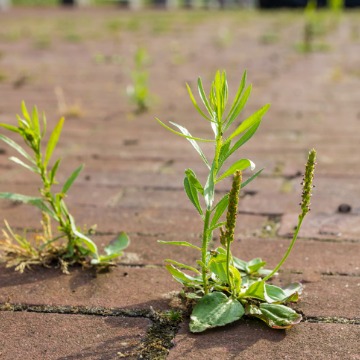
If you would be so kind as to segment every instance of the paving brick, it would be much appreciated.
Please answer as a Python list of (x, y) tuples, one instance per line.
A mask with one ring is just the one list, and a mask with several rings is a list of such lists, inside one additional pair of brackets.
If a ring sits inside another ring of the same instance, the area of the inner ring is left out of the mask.
[(150, 323), (149, 319), (137, 318), (113, 317), (101, 317), (81, 315), (69, 315), (17, 312), (6, 312), (0, 312), (0, 357), (4, 360), (24, 359), (69, 360), (83, 358), (96, 360), (105, 359), (115, 359), (119, 353), (126, 353), (136, 349), (145, 335)]
[(241, 359), (252, 359), (265, 360), (279, 358), (293, 360), (317, 359), (321, 360), (326, 359), (337, 360), (335, 359), (354, 360), (359, 359), (358, 337), (360, 336), (360, 327), (355, 325), (333, 324), (318, 324), (302, 323), (287, 331), (270, 329), (256, 320), (240, 320), (234, 324), (208, 331), (202, 334), (190, 334), (187, 328), (188, 324), (184, 324), (176, 338), (174, 348), (170, 351), (169, 360), (178, 360), (183, 359), (200, 360), (206, 358), (215, 358), (220, 360)]
[[(305, 220), (299, 236), (307, 238), (320, 239), (349, 240), (358, 241), (360, 238), (360, 216), (356, 214), (334, 214), (330, 215), (324, 214), (312, 214)], [(279, 232), (279, 236), (287, 236), (292, 233), (297, 221), (297, 214), (289, 213), (283, 216)]]
[(66, 276), (58, 269), (41, 269), (27, 272), (23, 274), (16, 273), (11, 269), (4, 269), (2, 266), (1, 271), (0, 285), (1, 289), (0, 299), (2, 303), (9, 301), (15, 303), (84, 306), (94, 306), (139, 309), (147, 309), (151, 306), (155, 309), (168, 309), (169, 293), (180, 288), (172, 280), (164, 268), (140, 268), (118, 267), (113, 269), (110, 273), (97, 275), (92, 271), (86, 271), (79, 269), (72, 269), (70, 275)]

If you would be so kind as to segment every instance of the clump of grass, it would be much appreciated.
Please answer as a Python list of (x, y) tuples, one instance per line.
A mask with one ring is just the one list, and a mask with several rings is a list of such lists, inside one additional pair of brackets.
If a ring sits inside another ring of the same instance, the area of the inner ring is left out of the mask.
[[(36, 107), (29, 113), (24, 103), (22, 103), (22, 117), (17, 116), (18, 126), (0, 123), (1, 127), (18, 135), (22, 138), (30, 153), (12, 139), (0, 133), (0, 140), (4, 142), (19, 154), (21, 158), (13, 156), (9, 159), (39, 177), (41, 185), (38, 197), (6, 192), (0, 193), (0, 199), (5, 199), (15, 202), (32, 205), (41, 211), (41, 217), (42, 233), (35, 235), (33, 239), (29, 240), (27, 234), (20, 235), (15, 232), (5, 220), (4, 239), (0, 241), (0, 250), (8, 266), (15, 266), (15, 269), (21, 271), (33, 265), (49, 266), (55, 263), (60, 264), (65, 273), (69, 265), (77, 264), (109, 267), (116, 258), (122, 255), (122, 250), (128, 246), (129, 240), (125, 233), (121, 233), (118, 238), (105, 247), (105, 255), (100, 255), (97, 246), (89, 237), (92, 231), (83, 232), (76, 224), (75, 220), (69, 211), (65, 201), (69, 191), (82, 169), (83, 165), (74, 170), (62, 186), (60, 191), (55, 192), (52, 187), (58, 183), (56, 179), (61, 162), (60, 158), (53, 162), (52, 156), (61, 134), (65, 118), (60, 119), (51, 134), (44, 151), (42, 148), (47, 129), (47, 123), (44, 113), (41, 120)], [(56, 232), (53, 231), (52, 220), (57, 223)]]
[[(166, 267), (175, 280), (181, 283), (185, 289), (185, 296), (195, 302), (190, 318), (190, 331), (201, 332), (207, 329), (232, 323), (245, 315), (259, 318), (272, 328), (279, 329), (288, 328), (300, 322), (303, 317), (286, 305), (297, 301), (302, 290), (301, 283), (294, 283), (282, 288), (267, 283), (277, 272), (286, 260), (294, 246), (303, 220), (310, 209), (310, 202), (316, 155), (315, 150), (310, 151), (304, 175), (301, 208), (297, 227), (289, 247), (276, 267), (272, 270), (264, 269), (265, 261), (259, 258), (246, 261), (239, 259), (232, 255), (231, 248), (234, 244), (234, 236), (238, 210), (239, 194), (242, 188), (255, 179), (263, 171), (263, 168), (243, 182), (242, 172), (248, 169), (254, 170), (255, 165), (251, 160), (237, 157), (236, 161), (227, 165), (226, 170), (222, 169), (231, 156), (237, 152), (255, 133), (269, 108), (269, 104), (264, 106), (233, 128), (235, 121), (244, 108), (251, 93), (251, 86), (246, 87), (246, 71), (244, 74), (230, 109), (227, 112), (228, 96), (228, 86), (226, 73), (218, 71), (215, 76), (208, 97), (205, 92), (200, 77), (198, 81), (198, 92), (206, 111), (199, 106), (189, 86), (187, 86), (191, 101), (198, 112), (209, 124), (214, 134), (214, 138), (205, 138), (194, 136), (184, 127), (171, 121), (172, 128), (157, 119), (163, 127), (179, 136), (186, 138), (191, 144), (203, 161), (208, 173), (204, 184), (190, 168), (185, 171), (184, 186), (187, 195), (201, 219), (203, 230), (200, 244), (195, 244), (185, 241), (160, 241), (161, 243), (194, 248), (200, 255), (195, 266), (181, 263), (171, 259), (166, 259)], [(216, 201), (216, 185), (230, 176), (234, 176), (230, 192)], [(202, 150), (198, 142), (205, 142), (214, 144), (214, 155), (211, 162)], [(220, 247), (212, 248), (214, 231), (219, 231)]]

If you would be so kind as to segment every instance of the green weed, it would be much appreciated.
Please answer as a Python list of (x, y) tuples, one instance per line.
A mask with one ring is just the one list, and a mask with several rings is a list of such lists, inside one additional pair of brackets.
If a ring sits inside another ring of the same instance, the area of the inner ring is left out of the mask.
[[(160, 125), (179, 136), (186, 138), (191, 144), (203, 161), (208, 172), (204, 186), (192, 169), (185, 170), (184, 186), (186, 194), (198, 213), (203, 224), (201, 245), (197, 245), (184, 241), (160, 241), (160, 243), (193, 248), (201, 255), (195, 266), (181, 263), (171, 259), (166, 259), (166, 267), (175, 280), (181, 283), (185, 288), (187, 297), (196, 301), (191, 313), (190, 328), (191, 332), (200, 332), (213, 327), (222, 326), (240, 319), (244, 315), (258, 317), (271, 327), (278, 329), (288, 328), (300, 322), (302, 316), (284, 304), (297, 301), (302, 289), (301, 283), (295, 283), (283, 288), (268, 284), (265, 282), (275, 275), (289, 255), (296, 241), (303, 220), (309, 210), (315, 161), (315, 150), (310, 151), (304, 177), (301, 210), (297, 227), (289, 247), (277, 266), (272, 270), (264, 269), (265, 261), (257, 257), (247, 262), (233, 256), (231, 250), (234, 238), (240, 189), (255, 179), (263, 171), (263, 168), (243, 182), (242, 172), (247, 169), (254, 170), (255, 164), (249, 159), (241, 158), (222, 169), (230, 157), (254, 135), (270, 106), (268, 103), (238, 125), (234, 126), (236, 120), (244, 108), (251, 93), (251, 86), (246, 87), (246, 71), (243, 76), (229, 111), (227, 111), (228, 97), (228, 87), (226, 73), (218, 71), (212, 83), (209, 95), (206, 95), (200, 77), (198, 81), (198, 91), (206, 111), (201, 110), (188, 84), (187, 87), (191, 101), (198, 112), (209, 124), (214, 134), (214, 138), (203, 138), (192, 136), (188, 130), (181, 125), (171, 122), (172, 128), (158, 119)], [(216, 184), (233, 175), (232, 187), (229, 193), (216, 201)], [(214, 144), (214, 157), (210, 162), (199, 146), (199, 141)], [(219, 232), (221, 245), (215, 249), (210, 248), (215, 230)]]
[[(83, 165), (74, 170), (62, 186), (59, 192), (53, 191), (53, 185), (58, 184), (56, 178), (61, 162), (60, 158), (53, 162), (51, 167), (52, 156), (61, 134), (65, 118), (60, 119), (51, 134), (43, 152), (42, 145), (47, 129), (47, 123), (44, 113), (41, 120), (36, 107), (29, 113), (24, 103), (22, 103), (22, 117), (17, 116), (18, 126), (0, 123), (1, 127), (17, 134), (21, 137), (30, 151), (30, 153), (12, 139), (0, 133), (0, 139), (21, 155), (22, 159), (12, 156), (10, 160), (38, 176), (41, 180), (40, 197), (35, 197), (6, 192), (0, 193), (0, 198), (31, 205), (39, 209), (42, 214), (42, 222), (43, 234), (36, 236), (33, 242), (27, 239), (26, 233), (22, 236), (15, 233), (5, 220), (6, 229), (4, 233), (5, 239), (0, 242), (0, 249), (4, 254), (8, 266), (15, 266), (17, 270), (23, 271), (27, 267), (36, 264), (48, 266), (55, 262), (60, 263), (66, 273), (68, 265), (79, 263), (106, 266), (111, 265), (113, 260), (122, 255), (122, 250), (128, 246), (129, 240), (125, 233), (121, 233), (118, 238), (105, 247), (105, 255), (100, 255), (97, 246), (88, 236), (91, 231), (85, 233), (76, 225), (74, 217), (70, 213), (66, 204), (65, 199), (74, 182), (81, 172)], [(57, 223), (57, 230), (54, 234), (51, 224), (51, 219)]]
[(131, 74), (132, 80), (132, 84), (127, 87), (127, 94), (131, 100), (131, 101), (135, 103), (137, 108), (136, 111), (139, 113), (143, 112), (147, 110), (149, 105), (149, 98), (150, 94), (148, 85), (148, 81), (149, 75), (146, 69), (146, 65), (149, 59), (148, 54), (145, 48), (140, 47), (136, 52), (134, 57), (135, 67)]

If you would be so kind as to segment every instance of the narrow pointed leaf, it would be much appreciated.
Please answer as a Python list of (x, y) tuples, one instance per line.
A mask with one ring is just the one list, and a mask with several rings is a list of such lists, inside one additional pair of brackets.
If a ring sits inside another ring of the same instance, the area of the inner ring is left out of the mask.
[(30, 126), (32, 123), (31, 118), (29, 114), (24, 101), (21, 102), (21, 107), (22, 113), (25, 119), (28, 123)]
[(210, 105), (204, 90), (202, 82), (200, 76), (198, 79), (198, 90), (200, 97), (211, 117), (212, 119), (214, 116), (214, 112)]
[(211, 227), (215, 226), (215, 225), (223, 214), (226, 209), (227, 209), (229, 201), (229, 194), (226, 194), (216, 205), (213, 209), (214, 213), (213, 217), (211, 221)]
[(190, 247), (199, 251), (202, 249), (188, 242), (184, 241), (167, 241), (159, 240), (156, 242), (163, 244), (171, 245), (180, 246)]
[(55, 163), (50, 172), (50, 180), (51, 184), (53, 184), (55, 180), (55, 177), (61, 161), (61, 159), (58, 159)]
[(255, 167), (255, 165), (251, 160), (247, 159), (240, 159), (228, 168), (216, 181), (217, 182), (218, 182), (227, 177), (233, 175), (236, 171), (240, 170), (244, 170), (249, 167), (250, 167), (252, 171)]
[(0, 123), (0, 126), (8, 130), (16, 133), (20, 133), (19, 128), (15, 126), (8, 124), (4, 123)]
[(39, 135), (41, 137), (40, 127), (39, 122), (38, 112), (36, 106), (34, 106), (33, 109), (32, 116), (32, 120), (33, 126), (35, 133)]
[(64, 118), (62, 117), (57, 124), (52, 133), (49, 139), (49, 141), (46, 148), (44, 163), (45, 167), (48, 164), (51, 158), (53, 152), (56, 146), (60, 136), (64, 122)]
[(38, 169), (36, 167), (32, 166), (29, 165), (23, 162), (23, 161), (16, 157), (11, 157), (8, 159), (20, 165), (34, 173), (38, 174), (40, 173)]
[(155, 118), (161, 126), (173, 133), (180, 136), (185, 138), (188, 139), (204, 142), (214, 142), (214, 140), (210, 139), (206, 139), (200, 138), (184, 135), (184, 134), (173, 129), (165, 124), (160, 120), (157, 118)]
[(181, 133), (185, 135), (187, 139), (198, 153), (203, 160), (204, 162), (210, 170), (210, 166), (206, 158), (201, 149), (197, 143), (192, 137), (188, 130), (182, 126), (173, 122), (170, 122), (170, 123), (178, 128), (181, 132)]
[(256, 122), (255, 122), (253, 126), (252, 125), (241, 138), (234, 144), (232, 148), (228, 151), (227, 156), (228, 157), (231, 155), (248, 141), (250, 140), (257, 130), (260, 124), (262, 119), (261, 118)]
[(83, 169), (83, 165), (80, 165), (70, 176), (65, 183), (62, 189), (62, 193), (66, 194), (78, 176), (82, 170)]
[(0, 134), (0, 140), (4, 141), (6, 143), (23, 156), (32, 163), (35, 164), (35, 162), (33, 158), (19, 145), (11, 139), (4, 135)]
[(246, 69), (244, 72), (240, 83), (236, 94), (234, 98), (232, 106), (229, 111), (227, 118), (226, 118), (225, 122), (227, 122), (237, 105), (240, 99), (242, 93), (245, 87), (247, 74)]
[(229, 128), (231, 124), (235, 121), (244, 108), (250, 96), (252, 88), (251, 84), (245, 91), (241, 97), (238, 101), (235, 107), (231, 113), (230, 111), (228, 118), (227, 117), (227, 122), (225, 126), (225, 131)]
[(207, 207), (207, 209), (211, 209), (212, 205), (213, 205), (215, 188), (214, 181), (214, 163), (213, 165), (208, 176), (207, 181), (204, 188), (204, 195), (205, 203)]
[(56, 213), (55, 215), (54, 211), (49, 208), (48, 207), (41, 198), (33, 197), (19, 194), (6, 192), (2, 192), (1, 194), (0, 192), (0, 199), (5, 199), (13, 201), (21, 202), (21, 203), (33, 205), (42, 211), (46, 213), (56, 220), (57, 218)]
[(261, 109), (254, 113), (241, 123), (238, 127), (229, 137), (229, 139), (232, 139), (248, 129), (256, 123), (263, 117), (268, 110), (270, 106), (269, 104), (265, 105)]
[(172, 265), (168, 264), (170, 265), (166, 265), (166, 268), (174, 278), (177, 281), (184, 285), (193, 285), (200, 284), (202, 283), (201, 278), (198, 278), (190, 276), (176, 268)]
[(258, 176), (259, 176), (264, 169), (265, 168), (261, 169), (253, 175), (250, 177), (245, 181), (241, 184), (241, 188), (243, 188), (256, 178)]
[(201, 272), (197, 269), (193, 267), (176, 261), (171, 259), (165, 259), (164, 261), (169, 264), (171, 264), (183, 269), (189, 270), (196, 273), (196, 274), (201, 275)]
[(191, 100), (194, 106), (199, 113), (202, 117), (209, 121), (212, 121), (200, 108), (198, 105), (194, 96), (189, 85), (187, 83), (186, 86)]

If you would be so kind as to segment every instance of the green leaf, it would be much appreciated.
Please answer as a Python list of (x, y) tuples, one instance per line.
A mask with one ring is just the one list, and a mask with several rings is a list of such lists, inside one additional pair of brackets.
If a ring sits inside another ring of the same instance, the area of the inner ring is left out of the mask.
[(189, 180), (200, 194), (202, 195), (204, 194), (204, 190), (201, 184), (193, 170), (189, 169), (187, 169), (186, 168), (185, 173)]
[(214, 213), (213, 218), (212, 218), (210, 227), (211, 227), (215, 226), (218, 221), (226, 209), (227, 209), (229, 201), (229, 194), (227, 194), (223, 196), (223, 197), (216, 205), (212, 210)]
[(258, 299), (264, 301), (265, 301), (265, 285), (264, 281), (260, 280), (259, 280), (252, 283), (245, 292), (245, 297)]
[(46, 213), (56, 220), (58, 219), (55, 213), (45, 204), (41, 198), (33, 197), (28, 196), (19, 194), (6, 192), (2, 192), (1, 194), (0, 192), (0, 199), (7, 199), (13, 201), (21, 202), (21, 203), (33, 205), (42, 211)]
[(190, 247), (197, 250), (201, 251), (201, 248), (198, 247), (188, 242), (184, 241), (167, 241), (159, 240), (156, 242), (163, 244), (173, 245), (177, 246), (181, 246)]
[(253, 175), (246, 180), (247, 181), (242, 182), (241, 186), (241, 190), (243, 188), (256, 178), (257, 176), (261, 174), (261, 173), (264, 169), (265, 168), (261, 169)]
[(260, 319), (266, 323), (269, 327), (276, 329), (287, 329), (292, 327), (292, 326), (301, 322), (302, 316), (296, 312), (292, 309), (283, 305), (273, 304), (261, 303), (259, 307), (251, 305), (246, 308), (246, 314), (254, 316)]
[(79, 231), (78, 231), (76, 227), (74, 218), (68, 212), (67, 215), (70, 222), (72, 233), (77, 237), (84, 243), (92, 254), (96, 261), (97, 259), (98, 261), (99, 257), (97, 247), (95, 243), (90, 239)]
[(32, 123), (31, 118), (29, 114), (24, 101), (22, 101), (21, 104), (22, 113), (25, 119), (28, 123), (30, 126)]
[(36, 106), (33, 107), (32, 118), (32, 122), (35, 133), (39, 135), (40, 138), (41, 136), (39, 121), (38, 112)]
[(237, 136), (241, 133), (247, 130), (260, 120), (265, 114), (268, 110), (270, 106), (270, 104), (264, 105), (261, 109), (254, 113), (241, 123), (238, 127), (229, 137), (229, 139), (232, 139)]
[(113, 255), (120, 256), (121, 253), (122, 255), (122, 250), (123, 250), (128, 247), (130, 243), (130, 239), (129, 238), (125, 232), (121, 232), (120, 234), (105, 247), (104, 250), (107, 255)]
[(214, 179), (214, 163), (211, 168), (210, 172), (208, 176), (207, 181), (204, 188), (204, 198), (207, 209), (211, 209), (214, 199), (215, 188)]
[(267, 263), (261, 260), (263, 259), (259, 258), (255, 258), (246, 263), (246, 269), (247, 273), (252, 274), (252, 273), (256, 273)]
[(50, 183), (53, 184), (55, 180), (55, 177), (61, 161), (61, 159), (58, 159), (55, 163), (50, 172)]
[(184, 135), (184, 134), (173, 129), (165, 124), (160, 120), (157, 118), (155, 118), (161, 126), (162, 126), (166, 129), (175, 134), (185, 138), (188, 139), (204, 142), (214, 142), (214, 140), (210, 139), (206, 139), (194, 137), (192, 136)]
[(175, 126), (180, 130), (182, 134), (186, 136), (187, 139), (198, 153), (202, 159), (209, 169), (210, 169), (210, 166), (206, 158), (201, 149), (192, 136), (188, 130), (182, 126), (173, 122), (170, 122), (171, 124)]
[(179, 282), (184, 285), (189, 287), (201, 284), (202, 282), (201, 278), (191, 277), (193, 276), (188, 275), (176, 268), (172, 265), (166, 265), (166, 269), (168, 270), (175, 280)]
[(188, 197), (195, 207), (201, 216), (202, 214), (203, 216), (203, 212), (200, 205), (199, 200), (198, 193), (196, 188), (192, 182), (191, 182), (187, 176), (185, 176), (184, 181), (184, 188), (186, 193)]
[(17, 164), (20, 165), (34, 173), (39, 174), (40, 172), (37, 167), (31, 166), (25, 163), (21, 160), (19, 158), (13, 156), (8, 159), (12, 161)]
[(4, 141), (6, 143), (23, 156), (33, 164), (36, 164), (33, 158), (19, 145), (11, 139), (4, 135), (0, 134), (0, 140)]
[(218, 168), (220, 169), (224, 163), (230, 155), (229, 151), (231, 143), (231, 140), (226, 140), (222, 145), (219, 153)]
[(216, 182), (218, 182), (229, 176), (233, 175), (236, 171), (241, 170), (243, 170), (249, 167), (252, 169), (250, 170), (254, 170), (255, 166), (255, 165), (251, 160), (247, 159), (240, 159), (230, 166), (220, 177), (216, 179)]
[(229, 283), (228, 282), (227, 272), (226, 265), (226, 256), (219, 254), (217, 256), (213, 256), (209, 262), (209, 267), (212, 272), (225, 284)]
[(298, 301), (299, 295), (302, 291), (302, 285), (299, 283), (293, 283), (284, 288), (282, 288), (272, 285), (266, 284), (265, 286), (266, 294), (265, 292), (266, 301), (269, 303), (275, 303), (294, 302)]
[(205, 93), (202, 82), (200, 76), (198, 79), (198, 90), (200, 97), (206, 108), (208, 112), (212, 119), (213, 117), (214, 119), (214, 112), (210, 105)]
[(62, 117), (57, 124), (50, 136), (46, 149), (44, 162), (44, 166), (46, 167), (50, 160), (53, 152), (56, 146), (60, 136), (64, 122), (64, 118)]
[(0, 126), (8, 130), (16, 133), (20, 133), (19, 128), (15, 126), (9, 124), (1, 123), (0, 122)]
[(194, 273), (201, 275), (201, 272), (195, 268), (191, 266), (181, 263), (171, 259), (165, 259), (164, 261), (170, 264), (176, 265), (177, 267), (192, 271), (192, 272), (196, 272)]
[(194, 96), (189, 85), (187, 83), (186, 86), (191, 100), (194, 106), (199, 113), (202, 117), (209, 121), (212, 121), (200, 108), (198, 105)]
[(234, 115), (239, 107), (240, 106), (240, 104), (239, 106), (240, 99), (242, 104), (243, 104), (241, 109), (245, 106), (248, 98), (251, 92), (251, 86), (249, 86), (247, 90), (249, 93), (248, 95), (241, 98), (241, 96), (245, 87), (246, 83), (247, 72), (245, 71), (244, 71), (241, 82), (240, 83), (236, 94), (234, 98), (232, 106), (224, 122), (225, 123), (229, 121), (229, 119), (233, 120), (231, 122), (227, 124), (226, 129), (228, 128), (235, 119)]
[(232, 148), (228, 151), (227, 156), (228, 157), (231, 155), (249, 140), (250, 140), (257, 130), (260, 124), (262, 119), (260, 118), (254, 125), (250, 127), (248, 131), (234, 144)]
[(197, 302), (190, 317), (190, 332), (201, 332), (207, 329), (225, 325), (238, 320), (244, 315), (244, 308), (238, 300), (229, 298), (224, 294), (220, 292), (214, 292), (206, 295)]
[(235, 108), (234, 109), (229, 115), (227, 119), (227, 122), (225, 126), (224, 131), (226, 131), (230, 126), (237, 118), (244, 108), (249, 98), (251, 93), (252, 87), (250, 84), (245, 91), (242, 96), (238, 101)]
[(239, 258), (233, 256), (233, 262), (236, 268), (243, 272), (246, 272), (246, 268), (247, 262), (240, 259), (237, 259)]
[(80, 165), (70, 176), (66, 181), (62, 189), (62, 193), (66, 194), (67, 192), (70, 188), (82, 170), (83, 169), (83, 165)]

